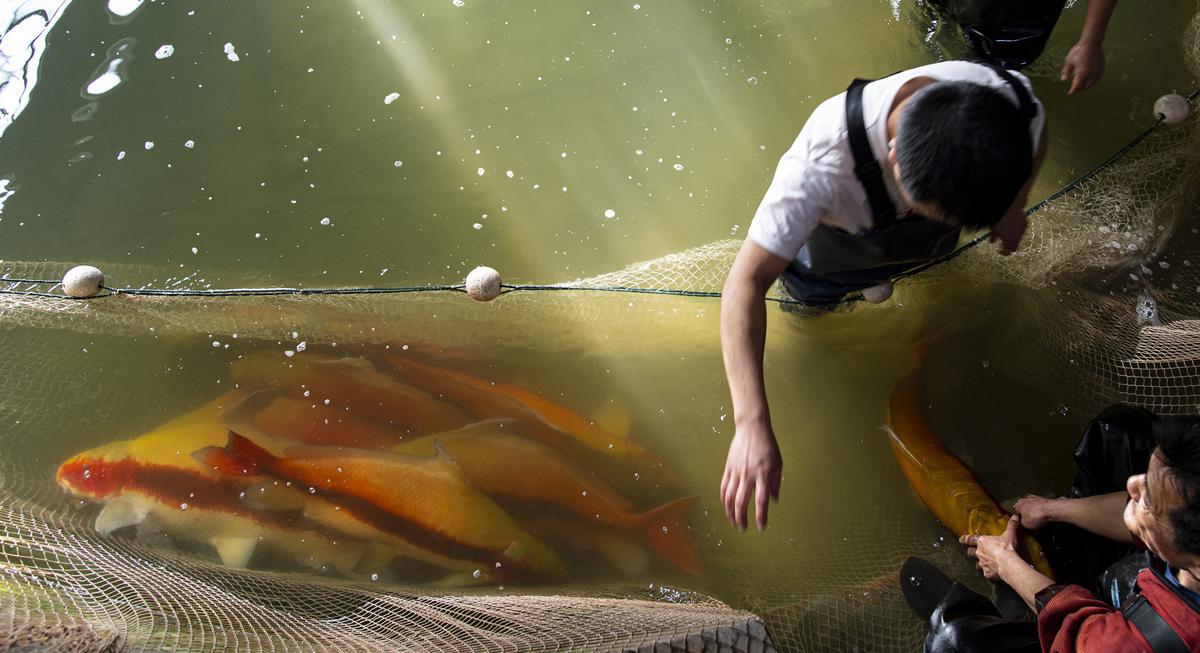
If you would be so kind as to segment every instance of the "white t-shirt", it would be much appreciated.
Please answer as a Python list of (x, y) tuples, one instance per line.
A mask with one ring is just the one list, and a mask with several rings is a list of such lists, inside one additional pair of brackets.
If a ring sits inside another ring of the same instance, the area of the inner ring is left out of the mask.
[[(793, 145), (781, 158), (774, 177), (750, 225), (748, 235), (754, 242), (777, 256), (790, 260), (799, 257), (805, 262), (807, 252), (800, 249), (820, 222), (855, 234), (869, 229), (873, 223), (870, 205), (864, 189), (854, 173), (854, 163), (847, 132), (845, 114), (845, 92), (825, 101), (814, 110)], [(897, 92), (904, 83), (916, 77), (927, 77), (942, 81), (966, 81), (997, 89), (1018, 105), (1018, 98), (1007, 82), (988, 66), (964, 61), (947, 61), (914, 68), (868, 84), (862, 92), (864, 121), (872, 153), (884, 169), (883, 179), (890, 198), (901, 216), (908, 215), (908, 206), (899, 191), (887, 161), (887, 117)], [(1029, 127), (1035, 153), (1046, 117), (1041, 104), (1033, 94), (1029, 80), (1018, 72), (1012, 75), (1028, 88), (1038, 110)]]

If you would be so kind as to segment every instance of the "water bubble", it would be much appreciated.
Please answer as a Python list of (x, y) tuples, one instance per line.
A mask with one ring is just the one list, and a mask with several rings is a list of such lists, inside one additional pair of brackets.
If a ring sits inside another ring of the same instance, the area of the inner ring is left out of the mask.
[(665, 534), (668, 533), (669, 530), (667, 526), (663, 526), (662, 528), (662, 532)]
[(306, 390), (303, 392), (303, 396), (305, 397), (309, 397), (312, 391)]
[(146, 141), (144, 144), (144, 149), (147, 150), (152, 150), (155, 146), (154, 142), (152, 141)]
[(481, 223), (475, 223), (472, 225), (475, 230), (482, 230), (483, 226)]
[(180, 504), (180, 510), (185, 511), (189, 509), (189, 504), (185, 502), (184, 502)]
[(302, 341), (296, 345), (295, 350), (297, 353), (305, 351), (307, 347), (306, 341)]
[(472, 574), (473, 578), (477, 579), (481, 578), (482, 574), (481, 570), (479, 569), (475, 569)]
[(727, 45), (731, 45), (733, 41), (732, 38), (726, 38), (725, 40), (725, 44)]
[(400, 97), (400, 93), (396, 92), (392, 92), (385, 96), (384, 101), (385, 105), (389, 105), (396, 101)]
[(127, 153), (123, 150), (117, 153), (116, 160), (120, 161), (124, 159)]
[(315, 487), (310, 486), (308, 489), (309, 494), (314, 495), (315, 495), (317, 491)]
[(221, 343), (219, 341), (215, 340), (212, 342), (212, 346), (215, 348), (219, 348)]
[(372, 573), (369, 578), (373, 581), (378, 581), (379, 577), (378, 573)]
[(331, 400), (327, 398), (323, 400), (324, 405), (329, 405), (331, 404)]
[(294, 356), (295, 355), (295, 351), (291, 350), (284, 350), (284, 355), (289, 358)]
[(463, 7), (465, 4), (465, 0), (452, 0), (452, 4), (456, 7)]
[(194, 140), (188, 139), (190, 140), (185, 141), (184, 143), (184, 147), (190, 149), (194, 148), (195, 144)]
[(677, 163), (673, 165), (674, 170), (678, 171), (682, 171), (686, 168), (681, 164)]
[(609, 219), (616, 218), (616, 211), (612, 208), (604, 210), (604, 217)]
[(235, 47), (231, 42), (226, 42), (223, 49), (228, 60), (232, 62), (237, 62), (240, 58), (236, 52)]
[(511, 170), (506, 170), (505, 174), (507, 178), (511, 178), (510, 179), (514, 177), (514, 172)]
[(479, 167), (475, 173), (479, 176), (483, 176), (486, 172), (484, 168), (480, 167)]
[(401, 160), (397, 160), (393, 162), (394, 167), (399, 168), (403, 166), (403, 162)]
[(196, 254), (198, 254), (198, 248), (196, 247), (192, 247), (191, 249), (191, 253)]
[(328, 217), (324, 217), (319, 221), (322, 226), (328, 226), (332, 224), (331, 219)]
[(84, 479), (90, 479), (92, 475), (92, 473), (90, 469), (87, 465), (85, 465), (83, 470), (83, 474), (82, 475)]
[(160, 60), (168, 58), (172, 56), (174, 52), (174, 46), (169, 44), (164, 44), (157, 49), (154, 54), (155, 58)]

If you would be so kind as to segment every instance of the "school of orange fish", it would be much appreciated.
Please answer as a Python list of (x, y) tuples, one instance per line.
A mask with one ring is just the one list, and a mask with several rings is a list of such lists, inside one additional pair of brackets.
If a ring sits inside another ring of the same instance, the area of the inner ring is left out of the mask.
[(102, 534), (147, 523), (181, 542), (212, 549), (226, 566), (259, 566), (260, 559), (355, 578), (384, 578), (449, 585), (494, 582), (541, 584), (564, 581), (576, 570), (601, 567), (629, 575), (644, 571), (656, 555), (682, 571), (698, 574), (701, 564), (686, 522), (693, 497), (678, 498), (678, 480), (667, 464), (628, 437), (522, 386), (489, 381), (477, 373), (399, 349), (381, 348), (353, 356), (314, 350), (291, 357), (264, 351), (243, 356), (232, 365), (234, 390), (139, 437), (110, 443), (75, 455), (58, 467), (57, 482), (71, 494), (102, 505), (94, 526)]

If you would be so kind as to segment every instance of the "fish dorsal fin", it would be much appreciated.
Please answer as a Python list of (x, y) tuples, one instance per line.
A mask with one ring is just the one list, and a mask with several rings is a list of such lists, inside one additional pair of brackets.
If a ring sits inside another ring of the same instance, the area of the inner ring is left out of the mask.
[(243, 397), (219, 413), (217, 419), (226, 428), (232, 431), (255, 438), (261, 439), (264, 435), (256, 425), (255, 416), (281, 396), (279, 390), (274, 388), (257, 388), (246, 391)]
[(257, 537), (213, 537), (210, 541), (216, 550), (223, 563), (227, 566), (237, 568), (243, 568), (247, 566), (257, 544)]
[(521, 420), (514, 418), (493, 418), (473, 423), (456, 430), (448, 432), (444, 435), (450, 438), (457, 436), (470, 436), (474, 437), (486, 435), (494, 435), (500, 433), (516, 433)]
[(96, 517), (95, 526), (96, 531), (103, 535), (107, 535), (118, 529), (141, 523), (149, 513), (149, 506), (144, 502), (120, 498), (109, 502), (101, 510)]
[(433, 440), (435, 450), (432, 459), (441, 463), (451, 468), (457, 473), (461, 474), (461, 470), (458, 464), (450, 454), (446, 450), (443, 446), (439, 438), (435, 437)]
[(593, 421), (604, 430), (624, 438), (629, 438), (632, 424), (632, 415), (627, 402), (620, 398), (613, 397), (599, 406), (591, 412)]

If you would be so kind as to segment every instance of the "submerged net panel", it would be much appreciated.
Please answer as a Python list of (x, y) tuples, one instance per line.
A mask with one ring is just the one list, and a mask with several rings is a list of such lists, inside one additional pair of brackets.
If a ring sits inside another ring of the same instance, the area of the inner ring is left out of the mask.
[[(562, 284), (579, 290), (509, 293), (489, 304), (474, 303), (454, 292), (290, 297), (114, 297), (82, 302), (25, 294), (0, 294), (0, 333), (7, 353), (0, 365), (0, 432), (14, 444), (40, 443), (50, 450), (48, 461), (0, 459), (0, 647), (42, 641), (71, 650), (99, 651), (168, 648), (179, 650), (639, 650), (756, 650), (773, 644), (787, 651), (913, 651), (923, 634), (900, 597), (895, 572), (909, 554), (927, 557), (959, 578), (974, 575), (956, 547), (933, 542), (911, 515), (869, 505), (846, 505), (835, 486), (794, 499), (813, 517), (813, 533), (799, 534), (793, 548), (750, 560), (713, 542), (704, 553), (713, 574), (696, 592), (585, 584), (564, 592), (443, 591), (286, 573), (229, 569), (192, 553), (156, 546), (153, 532), (130, 538), (101, 537), (46, 473), (61, 457), (65, 435), (39, 440), (78, 423), (81, 412), (102, 423), (143, 409), (150, 399), (106, 393), (104, 371), (119, 371), (127, 362), (105, 351), (106, 338), (135, 340), (153, 357), (156, 343), (202, 335), (294, 343), (297, 333), (311, 343), (396, 344), (435, 342), (444, 347), (491, 347), (631, 355), (652, 351), (685, 354), (717, 346), (717, 302), (595, 291), (617, 289), (719, 292), (739, 242), (720, 241), (606, 274)], [(1002, 259), (983, 246), (898, 286), (897, 299), (881, 307), (860, 307), (874, 316), (900, 311), (909, 300), (955, 285), (965, 297), (996, 295), (1026, 317), (1008, 334), (1011, 355), (995, 364), (1036, 388), (1075, 387), (1097, 407), (1120, 399), (1172, 414), (1200, 411), (1200, 238), (1195, 229), (1200, 162), (1200, 123), (1194, 116), (1181, 125), (1161, 127), (1132, 151), (1035, 213), (1021, 253)], [(142, 267), (103, 264), (109, 279), (124, 286), (202, 290), (204, 282)], [(1, 262), (0, 269), (9, 278), (57, 279), (70, 265), (52, 262)], [(865, 495), (892, 495), (904, 483), (895, 472), (862, 481)], [(1200, 20), (1191, 21), (1183, 48), (1193, 67), (1200, 59)], [(46, 287), (9, 280), (0, 289), (20, 293)], [(79, 355), (101, 358), (84, 373), (77, 372)], [(834, 514), (847, 511), (857, 516), (852, 526)], [(648, 332), (672, 334), (670, 338), (645, 338)]]

